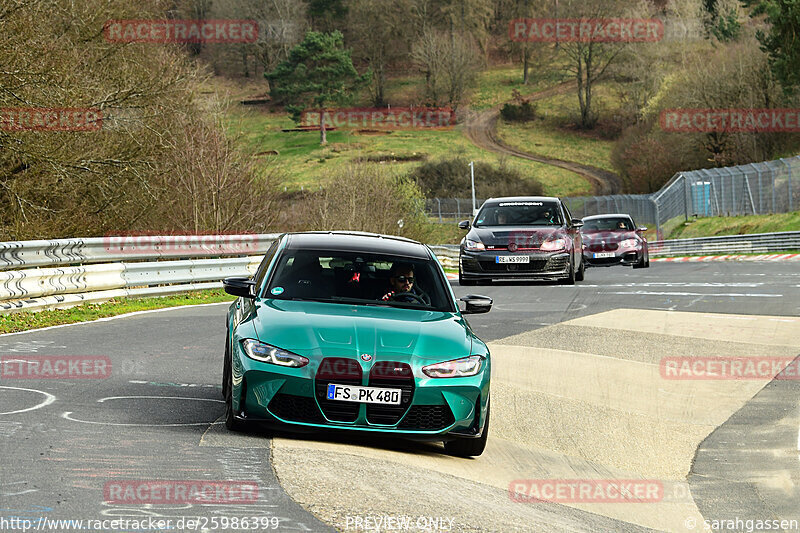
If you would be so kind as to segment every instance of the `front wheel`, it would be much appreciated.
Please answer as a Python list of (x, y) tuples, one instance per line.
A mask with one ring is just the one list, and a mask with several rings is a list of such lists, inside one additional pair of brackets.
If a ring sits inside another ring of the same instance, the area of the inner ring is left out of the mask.
[(245, 423), (242, 421), (237, 419), (233, 410), (232, 399), (233, 384), (232, 383), (232, 375), (229, 371), (228, 378), (228, 382), (226, 387), (225, 403), (226, 407), (225, 414), (225, 425), (228, 430), (235, 431), (243, 431), (245, 428)]
[(567, 277), (560, 280), (559, 281), (560, 284), (569, 285), (574, 285), (576, 281), (576, 273), (573, 265), (571, 261), (569, 263), (569, 271)]
[(575, 280), (578, 281), (584, 281), (585, 275), (585, 262), (582, 258), (581, 261), (580, 266), (579, 268), (575, 275)]
[(635, 269), (643, 268), (647, 268), (649, 265), (649, 263), (646, 263), (645, 260), (644, 254), (642, 254), (642, 256), (632, 267)]
[(487, 405), (486, 418), (482, 435), (478, 438), (456, 438), (455, 440), (445, 441), (444, 446), (446, 453), (459, 457), (473, 457), (480, 456), (485, 449), (489, 433), (490, 405)]

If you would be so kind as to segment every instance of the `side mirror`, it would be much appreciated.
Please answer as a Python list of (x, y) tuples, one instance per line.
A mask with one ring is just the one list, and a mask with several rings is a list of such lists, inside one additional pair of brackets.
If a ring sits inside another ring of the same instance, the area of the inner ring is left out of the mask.
[(576, 229), (582, 228), (584, 224), (583, 223), (581, 219), (572, 219), (571, 222), (572, 227)]
[(232, 295), (248, 298), (255, 298), (254, 292), (255, 282), (249, 278), (243, 278), (234, 277), (230, 278), (223, 279), (223, 284), (225, 292)]
[(641, 226), (636, 229), (637, 232), (645, 232), (649, 229), (647, 227)]
[(493, 299), (487, 296), (475, 295), (468, 295), (459, 299), (459, 301), (464, 303), (464, 308), (460, 311), (464, 314), (476, 314), (489, 312), (493, 303)]
[(468, 230), (471, 228), (471, 224), (469, 220), (465, 220), (460, 222), (459, 222), (458, 226), (459, 228), (464, 230)]

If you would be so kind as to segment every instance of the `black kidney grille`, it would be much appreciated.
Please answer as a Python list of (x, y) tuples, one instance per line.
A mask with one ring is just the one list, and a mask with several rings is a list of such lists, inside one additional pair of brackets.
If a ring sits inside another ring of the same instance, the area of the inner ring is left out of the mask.
[(413, 372), (407, 363), (380, 361), (374, 364), (370, 371), (369, 386), (386, 388), (401, 389), (401, 405), (393, 405), (367, 404), (366, 409), (367, 420), (370, 424), (385, 425), (394, 425), (401, 419), (408, 409), (413, 398), (415, 386)]
[(315, 393), (320, 407), (326, 418), (333, 421), (352, 422), (356, 420), (360, 407), (359, 403), (327, 399), (327, 386), (332, 383), (346, 385), (362, 386), (362, 372), (360, 364), (355, 359), (341, 358), (324, 358), (321, 362), (315, 378)]
[(268, 410), (275, 416), (284, 420), (297, 422), (318, 423), (324, 423), (325, 421), (314, 399), (309, 397), (278, 393), (273, 397), (268, 406)]
[(425, 430), (432, 431), (444, 429), (454, 423), (455, 419), (448, 405), (417, 405), (411, 407), (408, 413), (399, 424), (398, 428), (402, 429)]

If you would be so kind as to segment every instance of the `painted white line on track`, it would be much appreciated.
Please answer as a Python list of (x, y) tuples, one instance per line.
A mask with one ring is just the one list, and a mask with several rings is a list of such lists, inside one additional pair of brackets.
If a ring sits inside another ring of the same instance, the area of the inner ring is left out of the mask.
[(80, 420), (72, 417), (72, 412), (65, 412), (60, 416), (63, 418), (70, 421), (96, 425), (122, 426), (133, 427), (168, 427), (191, 426), (198, 426), (220, 424), (224, 424), (224, 422), (208, 422), (186, 423), (159, 424), (149, 423), (140, 424), (130, 423), (99, 422), (95, 421)]
[(52, 403), (56, 400), (55, 396), (47, 392), (34, 389), (6, 386), (0, 386), (0, 388), (4, 389), (25, 391), (29, 392), (33, 392), (44, 395), (45, 399), (40, 403), (32, 407), (19, 410), (4, 412), (0, 412), (0, 415), (8, 415), (26, 412), (38, 409), (46, 406)]
[(702, 293), (680, 292), (667, 292), (645, 291), (612, 291), (610, 292), (604, 292), (600, 294), (625, 295), (636, 295), (659, 296), (697, 296), (720, 297), (757, 297), (780, 298), (784, 295), (780, 294), (740, 293)]
[(61, 328), (109, 321), (138, 315), (148, 313), (153, 313), (171, 311), (177, 309), (184, 309), (211, 306), (224, 304), (229, 305), (233, 302), (230, 301), (203, 304), (196, 304), (161, 308), (148, 310), (136, 311), (110, 317), (105, 317), (87, 321), (66, 324), (62, 324), (16, 332), (0, 334), (0, 338), (31, 333)]
[(97, 400), (98, 403), (103, 403), (108, 400), (127, 399), (134, 399), (138, 398), (147, 399), (166, 399), (185, 400), (208, 401), (215, 402), (224, 403), (224, 400), (204, 398), (188, 397), (162, 396), (134, 395), (136, 396), (127, 396), (107, 397)]

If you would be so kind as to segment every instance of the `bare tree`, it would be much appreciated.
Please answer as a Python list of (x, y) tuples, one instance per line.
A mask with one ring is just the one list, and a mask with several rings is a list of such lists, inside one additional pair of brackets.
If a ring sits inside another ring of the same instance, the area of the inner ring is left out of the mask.
[(412, 51), (412, 58), (426, 77), (426, 97), (432, 105), (449, 104), (455, 111), (460, 103), (467, 89), (473, 81), (480, 65), (477, 52), (470, 39), (459, 34), (448, 34), (444, 32), (435, 30), (427, 30)]

